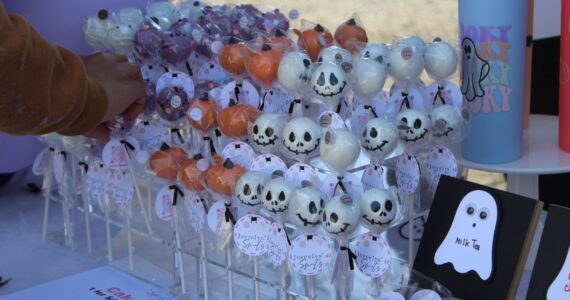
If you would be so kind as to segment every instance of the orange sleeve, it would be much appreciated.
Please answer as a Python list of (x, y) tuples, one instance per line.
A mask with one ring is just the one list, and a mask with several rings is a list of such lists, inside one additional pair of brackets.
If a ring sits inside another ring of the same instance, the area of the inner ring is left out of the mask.
[(85, 133), (96, 127), (104, 117), (107, 107), (107, 95), (101, 85), (87, 75), (81, 58), (69, 51), (46, 41), (20, 16), (7, 14), (0, 1), (0, 131), (15, 135), (36, 135), (55, 132), (65, 135), (77, 135)]

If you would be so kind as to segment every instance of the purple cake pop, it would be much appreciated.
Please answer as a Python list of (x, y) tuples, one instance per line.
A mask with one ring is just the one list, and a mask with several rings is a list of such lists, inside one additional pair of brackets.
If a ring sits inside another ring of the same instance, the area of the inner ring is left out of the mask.
[(158, 111), (160, 116), (164, 119), (170, 121), (174, 121), (178, 120), (184, 116), (187, 110), (189, 105), (189, 101), (187, 93), (183, 90), (176, 87), (168, 87), (161, 90), (157, 97)]
[(183, 35), (177, 35), (173, 32), (168, 32), (161, 35), (161, 42), (159, 52), (161, 58), (165, 61), (173, 65), (184, 61), (188, 58), (192, 50), (191, 39)]
[(142, 59), (153, 57), (157, 55), (161, 39), (159, 29), (151, 22), (150, 22), (143, 25), (136, 33), (134, 39), (134, 49)]
[(279, 9), (275, 9), (274, 11), (270, 12), (263, 13), (262, 17), (257, 25), (260, 29), (273, 35), (278, 29), (284, 32), (288, 32), (289, 28), (289, 22), (286, 16), (279, 11)]

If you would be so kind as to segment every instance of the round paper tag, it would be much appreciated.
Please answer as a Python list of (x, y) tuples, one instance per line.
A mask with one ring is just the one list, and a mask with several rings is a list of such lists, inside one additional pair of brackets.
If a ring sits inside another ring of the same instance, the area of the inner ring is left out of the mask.
[(391, 261), (390, 248), (386, 241), (379, 235), (369, 233), (360, 236), (356, 242), (355, 252), (357, 256), (356, 264), (359, 270), (368, 277), (376, 278), (381, 276), (386, 272), (390, 265)]
[(310, 276), (320, 274), (327, 268), (328, 268), (332, 260), (332, 241), (325, 236), (315, 233), (306, 233), (300, 235), (292, 241), (289, 253), (289, 262), (293, 270), (303, 275)]
[(290, 106), (294, 99), (292, 95), (284, 88), (278, 82), (274, 82), (270, 90), (261, 90), (262, 98), (264, 102), (263, 107), (263, 112), (268, 112), (280, 114), (287, 114), (289, 110)]
[(438, 93), (438, 84), (439, 83), (435, 82), (427, 86), (424, 91), (424, 106), (429, 112), (434, 108), (443, 104), (448, 104), (453, 106), (457, 108), (461, 108), (463, 101), (463, 97), (460, 88), (452, 82), (445, 81), (443, 88)]
[[(125, 145), (118, 139), (112, 139), (105, 145), (103, 149), (102, 156), (103, 161), (108, 168), (122, 170), (128, 168), (128, 164), (125, 149), (126, 151)], [(135, 139), (131, 137), (127, 137), (125, 140), (133, 146), (135, 151), (139, 148), (139, 144)]]
[(314, 168), (306, 164), (296, 163), (287, 170), (285, 174), (285, 178), (292, 183), (299, 189), (303, 187), (303, 182), (309, 182), (313, 184), (315, 188), (318, 188), (318, 184), (319, 180), (317, 172)]
[(65, 170), (66, 156), (66, 155), (70, 155), (56, 149), (57, 152), (55, 153), (53, 163), (53, 169), (55, 181), (58, 183), (62, 182)]
[(457, 166), (457, 162), (455, 156), (451, 150), (446, 147), (442, 146), (434, 146), (428, 153), (426, 166), (428, 174), (431, 180), (437, 185), (442, 174), (453, 177), (457, 176), (458, 167)]
[(111, 199), (120, 207), (126, 207), (131, 203), (133, 196), (134, 191), (134, 187), (131, 175), (127, 171), (121, 170), (115, 170), (110, 174), (109, 179), (109, 191)]
[(202, 118), (203, 117), (203, 113), (201, 109), (197, 107), (195, 107), (188, 111), (188, 114), (192, 120), (199, 122)]
[(45, 148), (45, 149), (41, 151), (35, 159), (32, 167), (32, 171), (34, 175), (38, 176), (43, 175), (47, 167), (47, 165), (49, 161), (49, 156), (50, 152), (49, 148)]
[(413, 154), (409, 153), (404, 153), (397, 158), (396, 167), (396, 179), (398, 188), (405, 194), (413, 194), (417, 188), (419, 184), (420, 175), (419, 164), (416, 158)]
[(188, 203), (189, 217), (191, 225), (197, 233), (201, 232), (203, 230), (206, 216), (206, 213), (204, 200), (194, 193), (189, 193)]
[(287, 167), (283, 160), (277, 156), (272, 154), (263, 154), (256, 157), (251, 164), (249, 171), (259, 171), (268, 175), (272, 174), (276, 171), (280, 171), (284, 175), (287, 171)]
[[(207, 216), (207, 220), (208, 226), (215, 234), (218, 230), (218, 228), (223, 218), (225, 218), (225, 202), (222, 200), (218, 200), (211, 206), (209, 210)], [(230, 209), (235, 219), (239, 216), (237, 207), (233, 205)]]
[(283, 227), (278, 223), (272, 223), (270, 231), (268, 235), (268, 242), (269, 244), (268, 255), (271, 262), (275, 267), (282, 265), (285, 261), (289, 250), (289, 246), (286, 233)]
[(362, 175), (361, 181), (363, 185), (367, 188), (373, 188), (384, 189), (383, 177), (384, 178), (383, 174), (384, 174), (383, 170), (382, 165), (376, 163), (372, 163), (367, 165)]
[(106, 194), (108, 187), (107, 182), (108, 175), (106, 174), (111, 171), (106, 168), (101, 160), (96, 160), (90, 164), (89, 169), (87, 173), (86, 183), (88, 191), (94, 199), (98, 199)]
[(140, 141), (140, 148), (148, 152), (149, 153), (153, 153), (159, 150), (162, 144), (165, 143), (170, 144), (171, 136), (168, 128), (162, 125), (161, 123), (154, 120), (150, 120), (138, 123), (131, 132), (138, 141)]
[(169, 186), (163, 186), (160, 190), (156, 197), (155, 204), (155, 210), (157, 217), (163, 221), (167, 222), (172, 220), (174, 216), (174, 208), (172, 204), (173, 200), (173, 192)]
[(249, 214), (240, 218), (235, 224), (233, 234), (235, 244), (240, 251), (249, 256), (259, 256), (265, 254), (268, 249), (268, 232), (270, 229), (270, 222), (266, 219), (258, 215)]
[(225, 146), (222, 152), (222, 156), (224, 161), (229, 158), (233, 163), (238, 164), (248, 171), (255, 156), (255, 152), (249, 144), (239, 141), (234, 141)]
[(227, 81), (228, 75), (219, 64), (215, 61), (208, 61), (200, 66), (197, 77), (197, 82), (209, 81), (214, 82), (220, 84), (222, 84)]
[(344, 186), (346, 193), (350, 195), (354, 199), (360, 199), (364, 191), (364, 189), (361, 181), (356, 175), (347, 172), (343, 175), (342, 180), (342, 187), (339, 181), (339, 179), (336, 174), (329, 174), (324, 177), (322, 183), (321, 187), (321, 191), (326, 199), (330, 199), (335, 196), (343, 194), (344, 192), (342, 188)]
[(424, 101), (423, 98), (423, 94), (418, 90), (414, 88), (410, 87), (408, 90), (407, 96), (400, 90), (395, 91), (390, 98), (386, 113), (389, 119), (393, 120), (400, 112), (406, 110), (407, 108), (405, 99), (407, 98), (407, 103), (409, 103), (411, 109), (422, 110)]
[(236, 81), (232, 81), (226, 84), (223, 88), (220, 94), (219, 101), (223, 109), (229, 106), (231, 100), (237, 103), (242, 104), (247, 104), (255, 107), (259, 107), (259, 103), (260, 99), (259, 94), (256, 88), (247, 80), (243, 80), (239, 89), (239, 100), (236, 99)]

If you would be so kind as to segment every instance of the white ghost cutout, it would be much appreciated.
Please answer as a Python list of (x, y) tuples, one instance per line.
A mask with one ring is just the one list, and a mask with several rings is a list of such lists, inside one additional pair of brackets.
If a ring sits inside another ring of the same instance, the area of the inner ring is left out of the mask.
[(488, 280), (491, 276), (493, 269), (493, 257), (494, 239), (498, 218), (498, 208), (496, 200), (492, 195), (485, 191), (479, 190), (475, 190), (470, 192), (462, 199), (456, 212), (450, 228), (444, 240), (438, 248), (435, 254), (434, 261), (436, 265), (442, 265), (446, 263), (451, 263), (456, 271), (460, 273), (466, 273), (469, 271), (474, 271), (479, 275), (482, 280)]
[(569, 248), (563, 265), (560, 271), (550, 286), (547, 291), (546, 300), (558, 300), (567, 299), (570, 292), (570, 248)]

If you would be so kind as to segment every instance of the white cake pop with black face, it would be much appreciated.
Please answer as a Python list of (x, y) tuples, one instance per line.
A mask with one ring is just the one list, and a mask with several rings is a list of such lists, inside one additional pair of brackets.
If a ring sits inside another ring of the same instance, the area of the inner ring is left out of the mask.
[(319, 190), (312, 187), (305, 187), (295, 191), (291, 197), (289, 212), (289, 221), (294, 225), (300, 228), (308, 229), (320, 224), (321, 218), (325, 203)]
[(250, 171), (243, 174), (238, 181), (235, 188), (235, 195), (238, 200), (243, 204), (249, 206), (258, 206), (261, 202), (261, 197), (267, 177), (264, 173), (259, 172), (255, 171)]
[(424, 64), (426, 72), (431, 76), (437, 80), (444, 80), (454, 74), (458, 63), (458, 56), (454, 48), (446, 42), (437, 39), (432, 43), (428, 44), (424, 52)]
[(396, 196), (391, 190), (371, 188), (364, 193), (360, 202), (361, 216), (363, 223), (370, 228), (378, 231), (382, 231), (388, 228), (396, 218), (398, 207), (398, 202)]
[(385, 65), (389, 54), (390, 52), (388, 45), (381, 43), (372, 43), (374, 44), (370, 44), (363, 49), (360, 54), (362, 58), (371, 59), (375, 60), (380, 63), (380, 64)]
[(348, 84), (345, 71), (343, 69), (340, 65), (332, 62), (327, 62), (320, 65), (313, 72), (310, 86), (315, 97), (321, 100), (329, 110), (337, 111), (341, 98), (344, 94), (346, 88)]
[(398, 144), (399, 134), (397, 127), (393, 122), (380, 118), (374, 118), (367, 122), (367, 123), (364, 127), (360, 136), (360, 142), (362, 146), (375, 161), (379, 162), (391, 154)]
[(305, 162), (309, 156), (316, 154), (321, 142), (322, 133), (318, 125), (310, 119), (306, 117), (298, 117), (289, 121), (284, 128), (282, 137), (285, 153), (298, 161)]
[(370, 98), (382, 90), (386, 80), (387, 74), (384, 65), (373, 59), (360, 59), (354, 62), (354, 67), (351, 72), (352, 80), (352, 88), (355, 94), (364, 97), (363, 101), (370, 102)]
[(292, 51), (284, 55), (280, 62), (278, 73), (278, 82), (290, 92), (294, 93), (298, 93), (305, 88), (306, 88), (309, 83), (311, 76), (311, 70), (312, 62), (308, 55), (301, 52)]
[(346, 194), (342, 194), (331, 199), (325, 206), (322, 216), (322, 222), (326, 231), (333, 235), (340, 237), (344, 236), (345, 238), (357, 228), (360, 216), (360, 212), (359, 203)]
[(352, 54), (347, 50), (343, 48), (336, 46), (329, 46), (331, 47), (324, 48), (319, 54), (317, 61), (318, 63), (335, 62), (335, 63), (350, 62), (352, 61)]
[(446, 104), (435, 108), (430, 114), (433, 125), (432, 128), (432, 136), (434, 138), (442, 143), (457, 142), (462, 136), (465, 122), (459, 109), (451, 105)]
[(320, 156), (323, 162), (329, 166), (338, 176), (342, 176), (346, 169), (356, 161), (360, 153), (360, 147), (358, 139), (349, 129), (330, 129), (325, 133), (323, 142), (320, 148)]
[(250, 130), (254, 148), (263, 153), (276, 153), (282, 144), (282, 135), (285, 122), (282, 116), (272, 113), (264, 113), (257, 118)]
[(418, 110), (409, 109), (402, 112), (397, 116), (396, 121), (400, 123), (398, 126), (400, 139), (403, 141), (407, 148), (415, 149), (416, 148), (425, 145), (429, 140), (432, 128), (432, 123), (428, 115)]
[(262, 192), (262, 202), (266, 210), (270, 212), (275, 214), (285, 212), (288, 208), (290, 199), (295, 190), (295, 186), (284, 178), (282, 177), (277, 177), (267, 182)]
[(397, 43), (390, 52), (386, 66), (389, 74), (397, 81), (407, 81), (419, 77), (423, 69), (423, 53), (417, 50), (413, 47), (405, 43)]

